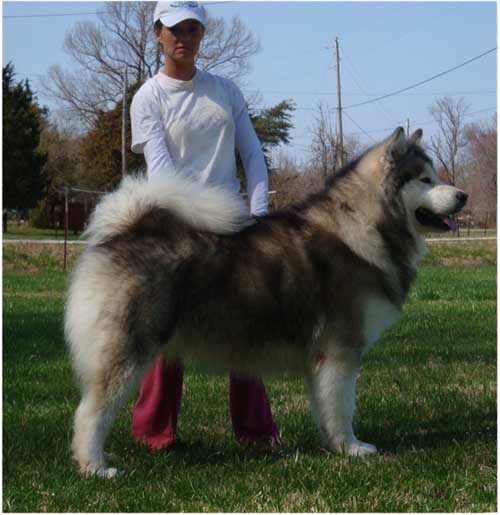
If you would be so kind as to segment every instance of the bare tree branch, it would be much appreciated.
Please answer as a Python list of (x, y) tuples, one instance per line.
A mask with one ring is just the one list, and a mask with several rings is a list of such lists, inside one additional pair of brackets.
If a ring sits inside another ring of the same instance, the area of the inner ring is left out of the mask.
[(476, 220), (484, 219), (488, 212), (492, 214), (496, 213), (497, 207), (497, 124), (496, 115), (488, 122), (476, 123), (465, 125), (464, 136), (467, 141), (464, 169), (464, 188), (470, 195), (470, 201), (467, 206)]
[(455, 184), (460, 180), (458, 163), (460, 150), (466, 145), (466, 141), (463, 135), (464, 123), (464, 119), (469, 109), (469, 107), (462, 98), (457, 100), (450, 97), (442, 97), (429, 107), (429, 111), (439, 127), (439, 134), (431, 139), (430, 149), (442, 166), (450, 183)]
[(239, 80), (250, 71), (250, 62), (251, 57), (260, 51), (260, 43), (238, 17), (233, 17), (228, 28), (223, 18), (209, 19), (204, 40), (203, 39), (198, 58), (198, 64), (202, 70), (215, 73), (237, 81)]

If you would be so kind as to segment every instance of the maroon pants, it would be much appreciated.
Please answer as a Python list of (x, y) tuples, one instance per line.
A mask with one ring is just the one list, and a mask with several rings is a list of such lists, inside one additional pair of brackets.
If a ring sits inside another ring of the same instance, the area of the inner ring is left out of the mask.
[[(159, 355), (145, 376), (142, 382), (139, 398), (135, 406), (132, 421), (132, 432), (135, 439), (155, 449), (167, 447), (174, 441), (182, 396), (183, 378), (183, 365), (181, 360), (177, 359), (167, 364), (162, 355)], [(230, 378), (229, 395), (231, 419), (236, 439), (242, 443), (256, 443), (271, 444), (279, 441), (279, 431), (273, 420), (271, 411), (264, 385), (261, 379), (256, 377), (238, 377), (231, 373)]]

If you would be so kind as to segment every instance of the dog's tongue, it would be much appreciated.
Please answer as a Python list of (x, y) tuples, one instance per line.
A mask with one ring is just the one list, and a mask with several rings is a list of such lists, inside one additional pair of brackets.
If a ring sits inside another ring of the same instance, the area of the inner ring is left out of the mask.
[(444, 218), (443, 216), (443, 221), (445, 224), (449, 226), (452, 231), (456, 231), (457, 229), (457, 225), (454, 219), (450, 216), (445, 216)]

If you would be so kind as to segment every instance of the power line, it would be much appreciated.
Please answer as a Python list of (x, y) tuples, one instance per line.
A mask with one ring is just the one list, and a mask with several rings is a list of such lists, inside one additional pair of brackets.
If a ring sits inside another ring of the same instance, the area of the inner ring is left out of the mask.
[[(291, 95), (331, 96), (336, 95), (336, 92), (327, 91), (323, 92), (319, 91), (296, 91), (274, 90), (254, 90), (242, 88), (242, 92), (253, 94), (263, 93), (268, 94)], [(454, 91), (432, 92), (416, 92), (408, 94), (408, 96), (427, 96), (452, 95), (477, 95), (496, 94), (496, 90), (479, 90), (477, 91)], [(50, 78), (45, 74), (26, 73), (15, 71), (15, 75), (17, 75), (39, 79), (42, 78)], [(342, 96), (375, 96), (375, 93), (363, 92), (365, 93), (346, 93)], [(351, 75), (354, 80), (354, 76), (351, 73)], [(377, 99), (373, 99), (375, 102)]]
[[(381, 129), (375, 129), (367, 131), (363, 130), (362, 128), (358, 126), (362, 132), (366, 135), (378, 133), (383, 132), (393, 131), (395, 127), (389, 127)], [(465, 117), (467, 118), (477, 114), (497, 109), (497, 106), (493, 106), (491, 107), (482, 109), (469, 113)], [(430, 119), (432, 120), (428, 120), (420, 122), (412, 122), (412, 126), (422, 126), (431, 124), (435, 123), (435, 119)], [(352, 118), (350, 118), (353, 123), (357, 125)], [(399, 125), (403, 125), (403, 123), (399, 121)], [(354, 133), (355, 135), (361, 133)]]
[[(243, 92), (255, 94), (260, 93), (286, 95), (299, 95), (322, 96), (332, 96), (336, 95), (336, 92), (330, 91), (297, 91), (271, 90), (254, 90), (242, 88)], [(497, 94), (496, 90), (478, 90), (476, 91), (443, 91), (439, 92), (433, 91), (419, 91), (407, 94), (406, 96), (435, 96), (451, 94), (452, 95), (474, 95)], [(342, 94), (344, 97), (351, 96), (375, 97), (381, 94), (367, 92), (357, 84), (360, 90), (364, 91), (363, 93), (347, 92)], [(351, 70), (348, 70), (355, 81), (357, 82)]]
[[(430, 95), (435, 96), (447, 94), (452, 95), (481, 95), (493, 93), (497, 93), (494, 91), (471, 91), (467, 92), (465, 91), (459, 92), (461, 91), (453, 92), (449, 91), (447, 92), (422, 93), (422, 95)], [(293, 92), (280, 91), (272, 90), (273, 91), (265, 90), (249, 90), (243, 89), (242, 91), (249, 93), (269, 93), (292, 94), (298, 94)], [(16, 71), (14, 75), (17, 75), (39, 79), (43, 78), (47, 79), (49, 77), (44, 74), (28, 74)], [(317, 107), (304, 107), (298, 106), (294, 108), (297, 111), (317, 111)], [(334, 94), (336, 93), (303, 92), (303, 94), (321, 95), (328, 94)], [(495, 106), (471, 113), (469, 114), (477, 114), (482, 112), (498, 108)], [(367, 132), (379, 132), (392, 129), (379, 129), (372, 131)], [(255, 107), (264, 109), (269, 106), (257, 106)], [(330, 108), (330, 111), (336, 111), (336, 108)], [(423, 123), (429, 123), (428, 121)]]
[(344, 113), (355, 126), (362, 131), (363, 135), (364, 134), (375, 143), (376, 143), (376, 140), (366, 131), (347, 113)]
[[(95, 11), (93, 12), (64, 13), (48, 13), (38, 14), (16, 15), (3, 15), (3, 19), (12, 19), (31, 18), (54, 17), (78, 16), (103, 14), (107, 11)], [(230, 0), (224, 1), (215, 1), (213, 2), (207, 1), (206, 4), (208, 6), (234, 3), (234, 1)]]
[(43, 14), (39, 14), (17, 15), (4, 15), (3, 17), (4, 19), (8, 18), (12, 19), (19, 18), (29, 18), (52, 17), (59, 17), (72, 16), (95, 15), (104, 13), (104, 11), (96, 11), (94, 12), (90, 12), (68, 13), (63, 13)]
[(495, 47), (475, 57), (456, 66), (442, 72), (429, 78), (409, 86), (388, 94), (363, 102), (344, 107), (344, 109), (348, 109), (361, 106), (387, 98), (393, 96), (431, 81), (435, 79), (451, 72), (481, 58), (497, 49), (497, 47)]
[[(376, 129), (367, 131), (362, 128), (348, 113), (343, 113), (348, 117), (352, 123), (360, 129), (360, 132), (350, 132), (347, 134), (354, 136), (358, 135), (363, 134), (373, 141), (375, 143), (379, 142), (370, 135), (382, 132), (390, 132), (394, 131), (395, 127), (393, 126), (381, 129)], [(497, 106), (492, 106), (492, 107), (481, 109), (467, 114), (466, 117), (470, 117), (474, 115), (493, 110), (497, 110)], [(413, 122), (413, 126), (422, 126), (434, 123), (436, 122), (433, 119), (422, 122)], [(294, 143), (293, 148), (301, 150), (310, 150), (310, 146), (303, 145)], [(306, 138), (306, 134), (302, 134), (297, 137), (292, 138), (295, 141), (300, 140), (304, 141), (304, 138)], [(397, 123), (400, 125), (403, 125), (402, 121)]]
[[(329, 96), (336, 95), (336, 91), (288, 91), (272, 89), (250, 89), (242, 88), (242, 92), (255, 94), (260, 93), (282, 95), (300, 95)], [(408, 96), (428, 96), (451, 95), (483, 95), (496, 94), (496, 90), (485, 90), (481, 91), (418, 91), (413, 93), (409, 93)], [(369, 93), (363, 89), (350, 69), (348, 68), (349, 72), (362, 93), (345, 93), (344, 96), (374, 96), (378, 93)], [(16, 71), (14, 75), (20, 75), (24, 77), (40, 79), (46, 79), (50, 78), (46, 74), (26, 73)], [(379, 97), (372, 99), (366, 102), (376, 102), (387, 95), (383, 95), (383, 97)], [(315, 108), (304, 107), (300, 109), (314, 110)], [(348, 106), (355, 107), (364, 103)], [(397, 93), (390, 93), (391, 96)], [(344, 50), (343, 54), (347, 57)], [(491, 50), (497, 50), (495, 48)]]
[[(268, 94), (291, 95), (329, 96), (336, 95), (336, 92), (328, 91), (300, 91), (270, 90), (255, 90), (242, 88), (243, 92), (251, 94)], [(459, 91), (425, 92), (425, 91), (410, 93), (406, 96), (429, 96), (452, 95), (476, 95), (497, 94), (496, 90), (478, 90), (476, 91)], [(359, 88), (364, 93), (343, 93), (343, 97), (350, 96), (376, 96), (376, 93), (370, 93), (361, 88), (358, 82), (355, 78), (352, 72), (348, 69)], [(45, 74), (26, 73), (15, 71), (15, 75), (18, 75), (30, 78), (42, 79), (48, 79), (49, 77)], [(316, 108), (307, 108), (309, 107), (300, 109), (313, 110)], [(378, 98), (370, 100), (374, 102), (378, 100)]]
[[(354, 65), (349, 57), (343, 49), (343, 54), (349, 62), (348, 70), (359, 89), (363, 93), (367, 96), (369, 96), (356, 78), (356, 74)], [(381, 104), (377, 103), (375, 105), (379, 110), (385, 117), (389, 122), (394, 123), (394, 118)]]
[[(254, 90), (242, 88), (242, 92), (250, 94), (265, 94), (288, 95), (299, 95), (322, 96), (332, 96), (337, 94), (335, 92), (327, 91), (323, 92), (319, 91), (296, 91), (274, 90)], [(454, 91), (432, 92), (418, 92), (410, 93), (406, 96), (428, 96), (451, 95), (477, 95), (496, 94), (496, 90), (479, 90), (477, 91)], [(15, 75), (38, 79), (48, 79), (49, 77), (45, 74), (26, 73), (15, 71)], [(366, 93), (344, 93), (343, 97), (352, 96), (362, 96), (366, 97), (371, 96), (376, 96), (376, 93), (364, 92)], [(348, 70), (353, 78), (354, 80), (354, 76), (348, 68)], [(303, 108), (306, 109), (315, 109), (313, 108)]]

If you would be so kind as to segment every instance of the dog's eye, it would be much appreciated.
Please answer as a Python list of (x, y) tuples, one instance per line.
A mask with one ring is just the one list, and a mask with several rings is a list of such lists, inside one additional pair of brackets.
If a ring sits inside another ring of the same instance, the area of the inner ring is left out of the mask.
[(426, 184), (432, 184), (432, 182), (430, 178), (426, 177), (427, 178), (422, 178), (421, 181), (422, 182)]

